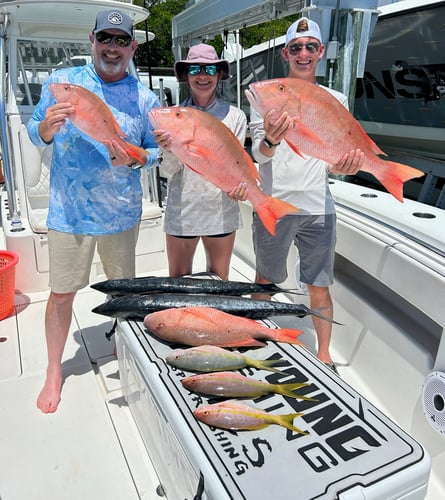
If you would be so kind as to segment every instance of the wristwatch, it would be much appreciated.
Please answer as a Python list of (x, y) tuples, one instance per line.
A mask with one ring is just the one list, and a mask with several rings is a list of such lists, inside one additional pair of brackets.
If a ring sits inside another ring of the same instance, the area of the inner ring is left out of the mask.
[(270, 149), (278, 146), (281, 142), (279, 142), (275, 144), (271, 143), (265, 136), (263, 139), (263, 141), (266, 147)]
[(129, 164), (128, 163), (128, 167), (135, 170), (136, 169), (138, 169), (142, 167), (143, 165), (137, 161), (135, 161), (133, 162)]

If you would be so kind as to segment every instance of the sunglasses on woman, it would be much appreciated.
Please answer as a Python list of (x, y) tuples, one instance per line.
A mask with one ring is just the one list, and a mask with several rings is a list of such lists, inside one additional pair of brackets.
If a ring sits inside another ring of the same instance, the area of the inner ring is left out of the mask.
[(320, 50), (320, 45), (314, 42), (310, 42), (305, 44), (303, 43), (297, 43), (293, 44), (288, 47), (288, 50), (291, 55), (296, 55), (296, 54), (301, 52), (304, 47), (310, 53), (316, 53)]
[(211, 65), (206, 65), (192, 64), (188, 66), (188, 71), (189, 75), (194, 76), (196, 76), (200, 74), (203, 69), (207, 75), (214, 76), (219, 70), (217, 66), (213, 64)]
[(114, 41), (117, 46), (122, 47), (128, 47), (131, 43), (133, 39), (130, 35), (124, 34), (120, 34), (116, 35), (109, 33), (105, 31), (100, 31), (95, 34), (96, 39), (99, 43), (107, 45), (112, 43)]

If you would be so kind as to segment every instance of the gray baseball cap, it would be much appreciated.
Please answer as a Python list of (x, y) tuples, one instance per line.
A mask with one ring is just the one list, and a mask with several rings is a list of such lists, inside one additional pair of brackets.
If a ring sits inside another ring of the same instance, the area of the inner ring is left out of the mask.
[(133, 22), (129, 16), (115, 9), (111, 9), (102, 11), (97, 14), (95, 26), (92, 33), (95, 33), (109, 29), (118, 29), (123, 31), (129, 35), (133, 37)]

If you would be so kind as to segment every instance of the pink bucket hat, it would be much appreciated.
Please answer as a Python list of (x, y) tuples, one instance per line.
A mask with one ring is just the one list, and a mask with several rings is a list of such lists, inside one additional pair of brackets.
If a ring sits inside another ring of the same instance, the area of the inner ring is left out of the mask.
[(223, 80), (230, 78), (230, 65), (227, 60), (219, 59), (215, 50), (212, 46), (202, 43), (191, 47), (188, 52), (186, 60), (175, 61), (174, 66), (174, 70), (176, 77), (179, 82), (186, 82), (186, 75), (188, 66), (192, 64), (199, 64), (203, 65), (208, 64), (216, 64), (221, 70), (222, 77), (220, 78)]

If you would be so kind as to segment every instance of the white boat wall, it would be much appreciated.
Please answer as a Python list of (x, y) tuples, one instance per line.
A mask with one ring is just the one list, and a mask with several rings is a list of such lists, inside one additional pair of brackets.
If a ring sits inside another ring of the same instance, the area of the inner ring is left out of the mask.
[[(168, 367), (164, 359), (172, 347), (153, 338), (140, 322), (119, 320), (111, 342), (104, 336), (112, 327), (112, 321), (91, 312), (106, 297), (87, 286), (75, 299), (73, 320), (63, 360), (64, 384), (58, 412), (43, 416), (34, 404), (46, 374), (44, 318), (47, 295), (48, 263), (45, 218), (48, 201), (48, 170), (51, 148), (38, 149), (31, 145), (24, 129), (39, 95), (41, 82), (56, 68), (90, 60), (88, 34), (97, 11), (116, 6), (141, 23), (148, 13), (131, 2), (95, 1), (14, 0), (0, 1), (1, 57), (1, 148), (5, 181), (1, 190), (0, 249), (17, 253), (15, 311), (0, 322), (0, 444), (0, 500), (87, 499), (243, 499), (280, 497), (342, 499), (445, 499), (445, 310), (444, 306), (445, 266), (445, 213), (442, 207), (409, 199), (400, 204), (389, 193), (331, 178), (331, 189), (337, 202), (338, 232), (335, 284), (332, 288), (335, 320), (332, 349), (341, 380), (313, 356), (316, 339), (310, 317), (278, 316), (264, 322), (268, 326), (302, 328), (304, 347), (272, 343), (248, 355), (286, 358), (286, 378), (252, 369), (244, 374), (278, 383), (306, 379), (319, 401), (311, 406), (270, 395), (250, 403), (274, 413), (304, 410), (294, 423), (310, 433), (306, 437), (276, 426), (246, 434), (215, 430), (195, 420), (191, 409), (204, 402), (181, 387), (183, 374)], [(162, 215), (154, 172), (144, 173), (144, 212), (137, 251), (137, 275), (168, 275)], [(247, 201), (241, 204), (244, 228), (238, 231), (229, 279), (252, 281), (255, 275), (250, 225), (253, 210)], [(288, 260), (289, 277), (282, 288), (296, 288), (296, 254), (292, 247)], [(224, 2), (228, 10), (248, 4), (264, 13), (274, 2), (242, 0), (235, 5)], [(275, 300), (308, 304), (308, 296), (281, 293)], [(205, 255), (200, 246), (194, 265), (194, 273), (205, 273)], [(97, 256), (90, 276), (91, 282), (105, 279)], [(211, 3), (203, 0), (184, 11), (189, 15)], [(304, 2), (286, 2), (295, 14)]]

